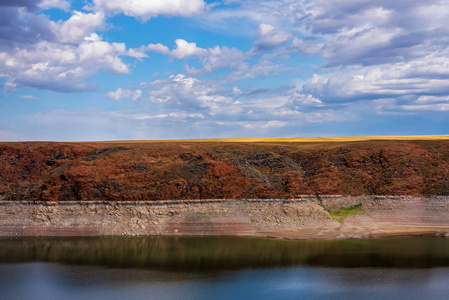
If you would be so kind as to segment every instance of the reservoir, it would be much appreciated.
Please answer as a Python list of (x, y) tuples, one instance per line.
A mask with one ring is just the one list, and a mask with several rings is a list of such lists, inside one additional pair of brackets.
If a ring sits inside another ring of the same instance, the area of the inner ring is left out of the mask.
[(357, 240), (309, 241), (295, 241), (240, 237), (98, 237), (0, 238), (0, 293), (2, 299), (239, 299), (361, 299), (446, 299), (449, 292), (449, 239), (434, 237), (413, 237)]

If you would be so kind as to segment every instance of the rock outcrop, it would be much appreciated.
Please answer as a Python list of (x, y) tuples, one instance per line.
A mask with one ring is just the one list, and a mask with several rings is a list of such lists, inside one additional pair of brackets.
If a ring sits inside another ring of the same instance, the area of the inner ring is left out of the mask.
[[(141, 201), (87, 201), (43, 202), (0, 201), (0, 236), (80, 236), (131, 235), (215, 235), (272, 237), (290, 239), (338, 239), (380, 237), (403, 235), (426, 235), (449, 236), (449, 197), (431, 197), (427, 198), (395, 196), (344, 197), (336, 196), (305, 196), (294, 200), (276, 199), (254, 199), (250, 200), (228, 199), (195, 200)], [(355, 206), (361, 209), (335, 219), (336, 212)]]

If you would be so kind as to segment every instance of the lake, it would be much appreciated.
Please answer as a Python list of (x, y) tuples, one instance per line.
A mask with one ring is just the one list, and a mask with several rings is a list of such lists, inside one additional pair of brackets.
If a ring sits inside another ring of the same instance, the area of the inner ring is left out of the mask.
[(449, 292), (449, 239), (433, 237), (418, 237), (358, 240), (316, 241), (293, 241), (237, 237), (111, 237), (53, 238), (0, 238), (0, 299), (241, 299), (379, 299), (447, 299)]

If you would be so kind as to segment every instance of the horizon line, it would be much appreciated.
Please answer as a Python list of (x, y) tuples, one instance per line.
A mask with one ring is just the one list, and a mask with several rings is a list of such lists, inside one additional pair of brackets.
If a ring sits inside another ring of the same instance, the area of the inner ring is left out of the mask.
[(449, 135), (376, 135), (372, 136), (341, 136), (295, 137), (262, 137), (240, 138), (202, 138), (182, 139), (178, 138), (172, 139), (137, 140), (108, 140), (86, 141), (44, 141), (46, 140), (38, 141), (0, 141), (0, 143), (140, 143), (163, 142), (219, 142), (238, 143), (249, 142), (253, 143), (262, 142), (333, 142), (356, 141), (385, 140), (400, 140), (404, 141), (411, 140), (449, 140)]

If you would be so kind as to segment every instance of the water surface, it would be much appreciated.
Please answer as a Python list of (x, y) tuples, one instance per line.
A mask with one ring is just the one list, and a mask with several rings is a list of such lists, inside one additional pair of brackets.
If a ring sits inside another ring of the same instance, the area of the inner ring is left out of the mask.
[(353, 298), (378, 299), (386, 298), (405, 299), (446, 299), (449, 292), (449, 239), (428, 237), (327, 241), (290, 241), (254, 238), (222, 237), (102, 237), (98, 238), (10, 238), (0, 239), (0, 293), (2, 299), (230, 299), (343, 299)]

